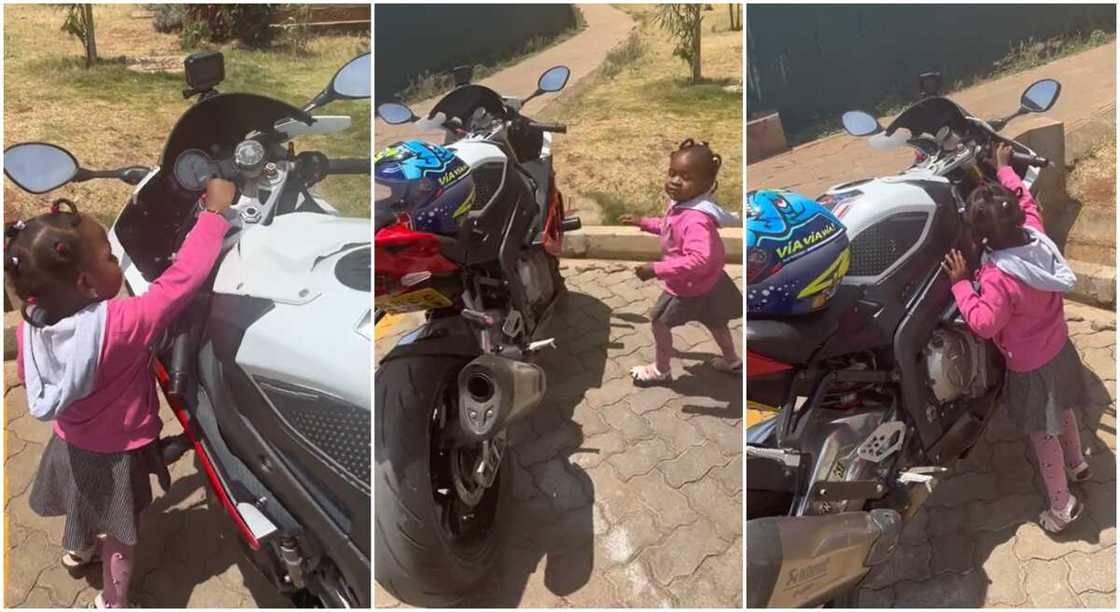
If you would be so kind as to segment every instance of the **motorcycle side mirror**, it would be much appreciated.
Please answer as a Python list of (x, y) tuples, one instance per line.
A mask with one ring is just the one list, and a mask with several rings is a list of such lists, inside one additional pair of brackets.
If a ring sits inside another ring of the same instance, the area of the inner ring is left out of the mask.
[(863, 111), (847, 111), (842, 116), (842, 121), (844, 128), (849, 134), (859, 137), (874, 135), (882, 131), (882, 128), (875, 117)]
[(566, 66), (561, 65), (546, 70), (539, 78), (536, 91), (526, 98), (522, 103), (526, 102), (536, 97), (545, 93), (551, 93), (561, 91), (566, 85), (570, 77), (570, 69)]
[(1061, 87), (1060, 82), (1054, 79), (1042, 79), (1032, 84), (1023, 92), (1020, 102), (1022, 112), (1041, 113), (1051, 109), (1060, 95)]
[(17, 144), (5, 149), (3, 156), (4, 174), (21, 189), (36, 194), (46, 193), (64, 185), (75, 179), (81, 170), (79, 163), (70, 152), (56, 145), (34, 142)]
[(370, 97), (371, 90), (370, 75), (370, 52), (356, 57), (340, 68), (332, 78), (330, 84), (302, 109), (306, 114), (331, 102), (342, 99), (365, 99)]
[(378, 106), (376, 110), (376, 115), (390, 125), (398, 125), (417, 121), (419, 119), (408, 106), (397, 103), (385, 103)]

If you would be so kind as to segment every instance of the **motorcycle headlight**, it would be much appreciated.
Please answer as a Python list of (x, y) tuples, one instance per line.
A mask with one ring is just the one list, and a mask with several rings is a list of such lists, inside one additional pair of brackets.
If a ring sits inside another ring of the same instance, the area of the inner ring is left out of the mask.
[(372, 333), (373, 329), (372, 316), (372, 309), (369, 309), (360, 319), (355, 329), (356, 332), (364, 337), (368, 340), (372, 341)]

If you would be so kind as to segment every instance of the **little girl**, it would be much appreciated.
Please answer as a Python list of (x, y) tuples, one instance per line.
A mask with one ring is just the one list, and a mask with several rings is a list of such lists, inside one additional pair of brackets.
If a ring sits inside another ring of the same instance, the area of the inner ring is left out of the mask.
[(22, 312), (25, 323), (17, 329), (19, 377), (25, 382), (30, 413), (40, 420), (54, 420), (54, 433), (44, 451), (30, 496), (30, 506), (40, 516), (66, 516), (63, 538), (63, 564), (72, 569), (97, 560), (99, 544), (103, 561), (103, 589), (91, 607), (126, 607), (140, 512), (152, 501), (149, 474), (163, 470), (157, 442), (162, 425), (151, 366), (151, 346), (204, 282), (216, 262), (228, 223), (221, 213), (230, 206), (236, 189), (229, 181), (210, 179), (206, 194), (207, 212), (202, 212), (171, 265), (140, 297), (117, 298), (124, 277), (103, 227), (68, 200), (57, 200), (49, 213), (5, 226), (4, 267), (9, 284), (24, 304)]
[(622, 223), (635, 225), (647, 232), (661, 235), (662, 260), (654, 264), (645, 264), (636, 268), (635, 274), (644, 281), (657, 277), (664, 282), (664, 290), (650, 313), (656, 352), (656, 363), (634, 367), (630, 372), (635, 384), (644, 385), (671, 381), (672, 328), (695, 320), (708, 327), (723, 355), (708, 362), (710, 366), (720, 371), (733, 374), (741, 371), (742, 363), (736, 351), (728, 322), (741, 317), (743, 312), (743, 295), (723, 268), (727, 257), (717, 228), (726, 224), (739, 225), (739, 219), (712, 201), (710, 197), (718, 185), (716, 177), (722, 161), (720, 156), (712, 152), (707, 142), (697, 143), (687, 138), (671, 156), (665, 190), (670, 200), (665, 216), (636, 219), (630, 215), (621, 215)]
[(1004, 142), (996, 148), (995, 163), (1000, 184), (977, 187), (969, 197), (967, 216), (975, 237), (986, 247), (977, 276), (981, 291), (977, 294), (968, 278), (967, 266), (959, 251), (953, 250), (945, 257), (944, 266), (953, 283), (952, 292), (967, 323), (981, 337), (993, 340), (1005, 357), (1008, 369), (1005, 392), (1010, 421), (1030, 436), (1048, 495), (1050, 507), (1039, 516), (1040, 526), (1052, 533), (1059, 532), (1080, 516), (1083, 506), (1069, 491), (1067, 478), (1079, 483), (1091, 477), (1090, 469), (1082, 454), (1077, 422), (1072, 407), (1084, 398), (1084, 382), (1081, 362), (1068, 336), (1061, 294), (1072, 289), (1076, 278), (1056, 246), (1045, 234), (1042, 220), (1033, 197), (1010, 166), (1011, 146)]

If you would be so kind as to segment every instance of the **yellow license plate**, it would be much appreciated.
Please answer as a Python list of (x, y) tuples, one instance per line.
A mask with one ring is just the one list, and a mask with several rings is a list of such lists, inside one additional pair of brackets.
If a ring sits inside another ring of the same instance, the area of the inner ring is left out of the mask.
[(765, 421), (777, 416), (780, 410), (774, 407), (748, 400), (746, 426), (750, 427), (754, 425)]
[(432, 288), (424, 288), (414, 291), (397, 295), (379, 297), (375, 299), (375, 307), (389, 313), (400, 314), (411, 312), (441, 308), (452, 306), (452, 302), (445, 296)]

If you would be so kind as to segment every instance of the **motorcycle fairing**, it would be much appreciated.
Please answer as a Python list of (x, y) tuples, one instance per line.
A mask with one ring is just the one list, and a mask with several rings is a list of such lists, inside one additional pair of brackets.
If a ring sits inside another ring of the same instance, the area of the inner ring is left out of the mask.
[[(277, 304), (263, 312), (257, 305), (263, 301), (248, 297), (215, 294), (209, 320), (206, 344), (211, 345), (217, 366), (217, 376), (203, 382), (207, 392), (216, 396), (222, 407), (213, 413), (220, 435), (233, 455), (244, 458), (249, 470), (306, 529), (298, 533), (302, 543), (317, 543), (321, 550), (300, 550), (306, 558), (314, 559), (324, 551), (350, 550), (345, 554), (331, 554), (362, 604), (369, 605), (370, 482), (368, 475), (368, 434), (371, 425), (369, 408), (344, 403), (318, 388), (292, 385), (286, 390), (302, 396), (307, 403), (317, 407), (335, 404), (347, 408), (341, 418), (350, 423), (336, 434), (351, 441), (349, 452), (356, 456), (364, 449), (366, 462), (362, 475), (352, 475), (325, 449), (317, 448), (305, 432), (285, 414), (297, 409), (308, 413), (307, 406), (287, 406), (289, 400), (261, 385), (275, 386), (276, 381), (251, 372), (238, 361), (245, 345), (252, 342), (266, 317), (277, 317)], [(365, 438), (355, 445), (352, 432), (359, 429), (365, 432)], [(291, 363), (293, 368), (319, 364)], [(347, 371), (361, 371), (352, 364)], [(355, 469), (355, 463), (346, 462), (350, 469)]]

